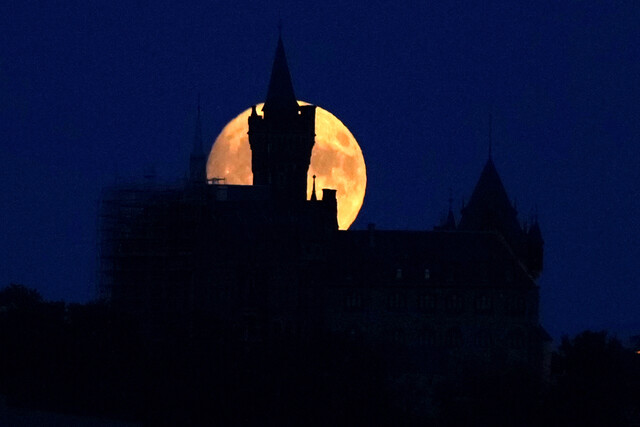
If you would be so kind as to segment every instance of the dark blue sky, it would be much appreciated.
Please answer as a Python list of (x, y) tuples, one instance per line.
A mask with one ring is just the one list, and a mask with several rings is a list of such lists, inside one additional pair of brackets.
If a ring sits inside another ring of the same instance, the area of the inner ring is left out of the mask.
[(185, 175), (192, 137), (197, 93), (201, 93), (205, 136), (211, 142), (227, 121), (246, 108), (264, 99), (277, 37), (277, 21), (283, 19), (283, 37), (298, 98), (315, 103), (337, 115), (360, 141), (368, 170), (368, 190), (355, 229), (374, 221), (380, 228), (430, 229), (446, 211), (450, 187), (457, 207), (470, 195), (487, 156), (489, 113), (493, 115), (494, 160), (510, 196), (516, 200), (522, 221), (537, 207), (545, 242), (545, 270), (540, 281), (542, 322), (553, 336), (589, 329), (609, 329), (620, 334), (640, 333), (640, 207), (639, 203), (640, 171), (640, 8), (639, 2), (547, 1), (525, 2), (398, 2), (345, 1), (301, 2), (197, 1), (188, 5), (158, 1), (91, 1), (41, 2), (5, 0), (0, 7), (0, 285), (14, 281), (39, 289), (46, 298), (85, 301), (94, 296), (97, 253), (97, 205), (102, 187), (120, 179), (137, 179), (153, 167), (161, 179), (176, 181)]

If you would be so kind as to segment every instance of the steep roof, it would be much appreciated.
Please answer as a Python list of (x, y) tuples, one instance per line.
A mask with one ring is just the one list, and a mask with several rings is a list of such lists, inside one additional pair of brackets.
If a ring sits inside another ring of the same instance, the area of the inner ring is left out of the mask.
[(298, 107), (292, 83), (288, 65), (281, 36), (279, 37), (274, 60), (266, 100), (262, 111), (297, 111)]
[(506, 238), (522, 232), (517, 220), (517, 212), (511, 204), (504, 186), (491, 157), (490, 156), (485, 165), (467, 206), (462, 211), (462, 215), (458, 229), (463, 230), (486, 231), (492, 230), (501, 231)]

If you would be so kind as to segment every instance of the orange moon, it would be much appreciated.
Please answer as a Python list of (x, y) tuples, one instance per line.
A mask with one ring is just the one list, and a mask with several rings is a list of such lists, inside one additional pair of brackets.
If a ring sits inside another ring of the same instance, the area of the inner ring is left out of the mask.
[[(322, 188), (337, 189), (338, 219), (339, 229), (348, 229), (358, 215), (363, 203), (367, 181), (365, 163), (361, 149), (353, 135), (341, 121), (327, 110), (317, 107), (315, 127), (316, 135), (307, 180), (307, 199), (311, 197), (313, 175), (316, 175), (317, 198), (322, 198)], [(224, 178), (226, 184), (251, 185), (253, 181), (251, 166), (251, 151), (248, 139), (248, 118), (251, 112), (250, 107), (229, 122), (215, 140), (207, 162), (207, 175), (209, 179)], [(263, 104), (256, 105), (257, 111), (261, 111)], [(309, 105), (305, 102), (297, 101), (302, 105)]]

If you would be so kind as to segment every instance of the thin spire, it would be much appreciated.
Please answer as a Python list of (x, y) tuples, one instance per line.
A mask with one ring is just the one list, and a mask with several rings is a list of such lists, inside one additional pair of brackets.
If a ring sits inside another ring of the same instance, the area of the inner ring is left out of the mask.
[(446, 220), (443, 228), (446, 230), (455, 230), (456, 228), (456, 222), (452, 207), (453, 205), (452, 189), (450, 187), (449, 190), (449, 196), (448, 200), (449, 204), (449, 208)]
[(312, 192), (310, 200), (313, 201), (317, 201), (316, 190), (316, 175), (313, 175), (313, 181)]
[(453, 189), (449, 188), (448, 211), (447, 215), (442, 217), (441, 224), (435, 227), (436, 231), (437, 230), (451, 231), (456, 230), (456, 223), (455, 216), (453, 212), (453, 203), (452, 190)]

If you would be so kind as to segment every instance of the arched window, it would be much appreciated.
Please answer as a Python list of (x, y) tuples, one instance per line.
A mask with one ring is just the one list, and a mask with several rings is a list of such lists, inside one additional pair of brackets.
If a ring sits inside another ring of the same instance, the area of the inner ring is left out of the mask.
[(492, 298), (488, 295), (481, 295), (476, 297), (475, 304), (476, 312), (480, 313), (484, 313), (484, 314), (492, 312), (493, 307), (493, 303)]
[(491, 347), (493, 342), (491, 333), (488, 331), (483, 331), (485, 330), (477, 332), (477, 333), (475, 337), (475, 345), (480, 348), (487, 348)]
[(462, 335), (460, 329), (456, 327), (447, 330), (445, 337), (445, 346), (449, 348), (457, 348), (461, 346), (462, 342)]
[(436, 294), (426, 293), (418, 295), (418, 309), (422, 311), (431, 312), (435, 311), (436, 307)]
[(353, 291), (346, 294), (345, 303), (347, 309), (353, 310), (362, 308), (362, 297), (361, 293), (356, 291)]
[(437, 335), (434, 330), (430, 329), (431, 328), (426, 328), (420, 332), (419, 339), (419, 344), (426, 347), (431, 348), (435, 348), (437, 345)]
[(463, 297), (457, 294), (452, 294), (447, 298), (446, 303), (446, 308), (449, 313), (457, 314), (462, 313), (464, 308), (464, 304)]
[(406, 299), (404, 294), (399, 291), (396, 291), (391, 293), (388, 297), (388, 305), (389, 309), (394, 310), (398, 310), (406, 308)]

